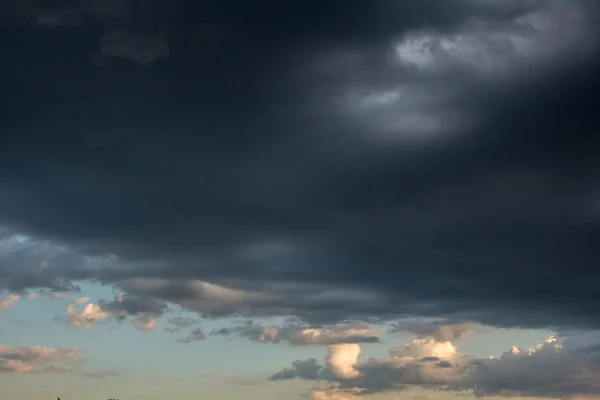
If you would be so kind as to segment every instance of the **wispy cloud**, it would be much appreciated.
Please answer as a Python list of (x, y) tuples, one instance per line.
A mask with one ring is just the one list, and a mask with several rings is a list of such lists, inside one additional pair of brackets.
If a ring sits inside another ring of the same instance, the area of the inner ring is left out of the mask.
[(61, 365), (60, 363), (78, 358), (78, 348), (56, 348), (41, 346), (22, 346), (16, 349), (6, 345), (0, 345), (0, 371), (22, 373), (44, 372), (57, 373), (63, 373), (72, 371), (73, 367), (69, 365)]
[(194, 330), (185, 338), (177, 340), (180, 343), (189, 343), (206, 339), (206, 336), (201, 329), (202, 328), (198, 328)]

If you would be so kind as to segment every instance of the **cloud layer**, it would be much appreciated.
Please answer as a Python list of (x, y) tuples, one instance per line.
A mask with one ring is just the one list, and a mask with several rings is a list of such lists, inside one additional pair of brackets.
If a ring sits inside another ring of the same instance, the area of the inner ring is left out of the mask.
[(213, 335), (228, 335), (237, 334), (252, 341), (262, 343), (273, 343), (286, 342), (294, 346), (323, 345), (351, 344), (356, 343), (378, 343), (380, 332), (362, 323), (342, 323), (331, 325), (319, 326), (299, 325), (291, 323), (282, 326), (257, 324), (251, 321), (249, 321), (241, 325), (230, 328), (223, 328), (213, 331)]
[(562, 398), (574, 396), (596, 396), (599, 390), (600, 360), (598, 352), (586, 353), (569, 349), (558, 337), (550, 337), (534, 348), (525, 349), (514, 346), (499, 356), (481, 360), (461, 353), (451, 342), (432, 339), (414, 339), (409, 344), (392, 348), (388, 358), (371, 358), (364, 362), (357, 360), (361, 350), (358, 344), (329, 346), (322, 366), (315, 358), (293, 362), (292, 366), (272, 376), (270, 380), (299, 379), (329, 381), (329, 389), (324, 393), (337, 393), (340, 389), (343, 397), (346, 389), (352, 395), (363, 395), (392, 390), (403, 390), (416, 386), (431, 389), (451, 391), (469, 391), (476, 387), (475, 396), (531, 397)]
[[(257, 9), (205, 9), (222, 43), (208, 32), (199, 46), (172, 55), (161, 74), (129, 78), (129, 66), (105, 71), (91, 63), (58, 92), (48, 82), (62, 78), (52, 57), (34, 81), (16, 75), (11, 89), (15, 102), (32, 104), (27, 110), (6, 110), (5, 126), (13, 134), (2, 139), (3, 163), (23, 172), (3, 178), (0, 286), (17, 294), (26, 289), (77, 290), (76, 281), (90, 279), (117, 286), (135, 296), (171, 302), (206, 315), (295, 315), (310, 322), (331, 323), (345, 319), (396, 318), (405, 314), (465, 319), (501, 326), (596, 326), (593, 267), (597, 256), (591, 244), (598, 228), (596, 136), (597, 120), (593, 117), (597, 6), (591, 1), (481, 2), (465, 0), (431, 13), (427, 0), (414, 6), (378, 1), (352, 8), (333, 2), (328, 12), (340, 21), (336, 29), (313, 23), (325, 6), (303, 6), (294, 29), (287, 22), (289, 8), (272, 4), (265, 28), (248, 27), (254, 48), (236, 34)], [(127, 2), (119, 12), (99, 12), (92, 1), (85, 8), (52, 11), (53, 15), (94, 16), (100, 32), (117, 19), (137, 25)], [(140, 21), (165, 30), (160, 15), (179, 15), (160, 1), (139, 14)], [(32, 39), (38, 32), (13, 13), (4, 25), (23, 28)], [(135, 97), (140, 87), (152, 88), (159, 102), (151, 104)], [(175, 41), (199, 33), (180, 25), (169, 33)], [(28, 100), (29, 85), (52, 103)], [(26, 62), (26, 55), (15, 48), (13, 69)], [(168, 53), (162, 51), (138, 59), (143, 65)], [(42, 25), (49, 38), (63, 22)], [(105, 46), (106, 55), (123, 56), (122, 52)], [(62, 47), (83, 51), (65, 38)], [(186, 104), (198, 104), (202, 112), (191, 112)], [(318, 41), (303, 40), (309, 29)], [(32, 6), (26, 12), (42, 15), (39, 7)], [(224, 48), (237, 62), (222, 58)], [(44, 133), (47, 128), (58, 133), (50, 139)], [(52, 107), (58, 103), (71, 117)], [(14, 157), (16, 147), (28, 150)], [(237, 87), (233, 98), (226, 87)]]
[[(0, 240), (0, 310), (8, 312), (31, 292), (52, 298), (77, 292), (89, 281), (112, 287), (119, 295), (112, 299), (88, 299), (79, 294), (58, 319), (74, 327), (84, 329), (109, 321), (126, 321), (140, 331), (154, 330), (167, 311), (181, 309), (204, 318), (240, 317), (254, 322), (216, 330), (258, 342), (328, 346), (328, 360), (320, 368), (311, 361), (294, 365), (284, 376), (311, 377), (332, 374), (340, 387), (315, 389), (313, 398), (353, 398), (350, 380), (372, 391), (412, 384), (474, 385), (489, 393), (567, 393), (578, 378), (582, 392), (594, 393), (595, 359), (592, 354), (575, 356), (552, 341), (538, 348), (490, 360), (473, 360), (460, 354), (453, 344), (474, 326), (545, 328), (568, 332), (600, 329), (598, 283), (600, 220), (598, 87), (600, 6), (596, 0), (493, 0), (325, 2), (287, 1), (258, 6), (239, 1), (178, 4), (161, 0), (45, 2), (30, 0), (0, 5), (0, 36), (5, 37), (0, 75), (7, 78), (2, 94), (12, 100), (0, 109)], [(419, 337), (407, 347), (394, 350), (388, 359), (355, 364), (362, 344), (380, 340), (367, 324), (398, 322), (392, 329)], [(194, 321), (172, 320), (166, 331), (180, 330), (182, 342), (206, 337)], [(547, 376), (523, 375), (528, 388), (501, 380), (526, 365), (532, 370), (544, 364)], [(293, 317), (295, 322), (269, 325), (262, 317)], [(5, 368), (19, 368), (18, 360), (4, 359)], [(551, 375), (547, 392), (539, 386)]]

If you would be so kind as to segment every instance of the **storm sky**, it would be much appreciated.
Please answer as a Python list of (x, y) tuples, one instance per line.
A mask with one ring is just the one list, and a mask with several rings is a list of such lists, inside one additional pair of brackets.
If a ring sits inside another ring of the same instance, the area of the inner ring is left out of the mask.
[[(600, 397), (600, 247), (600, 138), (599, 131), (600, 3), (594, 0), (368, 0), (289, 1), (5, 0), (0, 5), (0, 386), (11, 398), (29, 400), (49, 393), (25, 388), (51, 380), (73, 397), (146, 399), (180, 390), (179, 398), (211, 397), (300, 398), (343, 400), (397, 396), (408, 399), (451, 398), (458, 395), (584, 399)], [(143, 379), (155, 373), (160, 391)], [(101, 392), (111, 385), (123, 394)], [(162, 354), (146, 360), (148, 350)], [(115, 365), (103, 365), (108, 354)]]

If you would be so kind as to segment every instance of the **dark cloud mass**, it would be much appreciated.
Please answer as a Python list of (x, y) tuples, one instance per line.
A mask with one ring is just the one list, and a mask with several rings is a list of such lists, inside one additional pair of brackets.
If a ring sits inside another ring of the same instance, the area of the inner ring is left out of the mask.
[[(31, 2), (5, 2), (0, 15), (2, 105), (0, 115), (0, 288), (19, 294), (29, 287), (55, 291), (76, 290), (78, 281), (92, 280), (117, 286), (131, 295), (131, 302), (118, 304), (125, 314), (161, 315), (167, 301), (212, 317), (235, 314), (250, 316), (293, 315), (314, 324), (331, 324), (344, 320), (391, 320), (408, 314), (503, 326), (597, 328), (600, 219), (598, 85), (598, 2), (591, 0), (490, 1), (470, 0), (279, 2), (255, 3), (231, 0), (219, 2), (122, 1)], [(461, 333), (418, 327), (418, 335), (457, 338)]]

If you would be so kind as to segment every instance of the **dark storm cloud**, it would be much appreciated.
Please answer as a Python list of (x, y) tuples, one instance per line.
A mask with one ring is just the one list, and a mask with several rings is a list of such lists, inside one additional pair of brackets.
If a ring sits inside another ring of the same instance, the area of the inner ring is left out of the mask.
[(152, 298), (148, 298), (137, 296), (118, 294), (113, 301), (103, 301), (99, 302), (100, 307), (106, 312), (110, 312), (119, 319), (125, 319), (129, 316), (136, 316), (140, 314), (145, 314), (157, 317), (162, 315), (168, 308), (167, 304), (163, 301)]
[(209, 315), (297, 315), (316, 324), (354, 318), (396, 318), (402, 315), (438, 316), (504, 326), (599, 326), (597, 286), (598, 192), (598, 94), (596, 36), (598, 5), (593, 1), (431, 2), (273, 2), (261, 7), (233, 1), (202, 5), (149, 2), (153, 13), (131, 14), (111, 29), (152, 34), (168, 26), (169, 57), (143, 67), (116, 61), (99, 67), (90, 60), (108, 26), (67, 34), (61, 30), (38, 30), (3, 19), (2, 95), (6, 100), (0, 116), (0, 223), (4, 228), (0, 258), (0, 286), (15, 291), (30, 287), (70, 290), (72, 281), (90, 279), (115, 284), (134, 295), (160, 298)]
[(163, 34), (144, 34), (127, 32), (122, 30), (113, 30), (103, 35), (100, 39), (100, 54), (96, 55), (94, 58), (97, 63), (101, 63), (108, 58), (123, 58), (130, 59), (141, 65), (148, 65), (159, 58), (164, 58), (169, 56), (170, 52), (168, 44)]
[(81, 27), (94, 23), (118, 20), (125, 18), (132, 7), (137, 2), (124, 2), (116, 0), (83, 0), (79, 1), (59, 0), (44, 1), (40, 0), (7, 0), (0, 7), (5, 21), (11, 23), (18, 23), (25, 24), (31, 27), (40, 27), (46, 29)]

